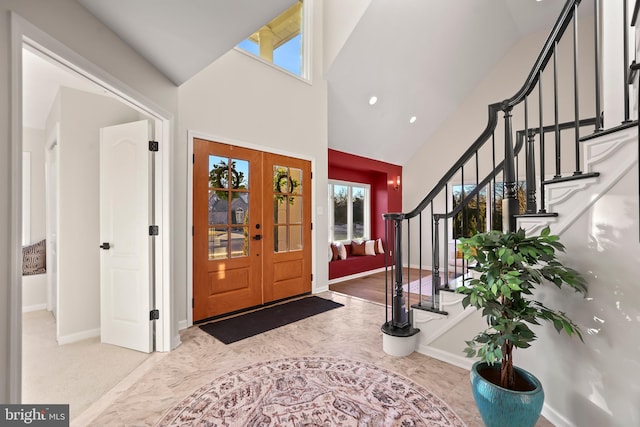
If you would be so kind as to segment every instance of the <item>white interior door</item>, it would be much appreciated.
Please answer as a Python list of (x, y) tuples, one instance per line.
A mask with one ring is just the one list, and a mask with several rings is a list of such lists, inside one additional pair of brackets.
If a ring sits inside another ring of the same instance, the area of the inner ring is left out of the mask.
[(151, 307), (150, 256), (151, 238), (149, 234), (151, 197), (149, 189), (151, 181), (148, 122), (145, 120), (101, 129), (100, 177), (101, 295), (101, 342), (117, 345), (144, 352), (151, 352), (153, 347), (150, 314)]

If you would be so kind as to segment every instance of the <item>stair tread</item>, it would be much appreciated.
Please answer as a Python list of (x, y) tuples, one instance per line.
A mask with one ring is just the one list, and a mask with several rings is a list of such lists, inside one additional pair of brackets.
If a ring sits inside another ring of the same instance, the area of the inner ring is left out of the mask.
[(420, 310), (427, 311), (443, 315), (448, 315), (448, 312), (439, 310), (436, 309), (426, 305), (417, 304), (413, 304), (412, 303), (411, 308)]
[(633, 121), (627, 122), (614, 127), (602, 130), (597, 131), (591, 134), (580, 137), (578, 141), (582, 142), (599, 137), (605, 135), (614, 133), (618, 131), (626, 129), (638, 125), (638, 121), (637, 120)]
[(601, 174), (598, 172), (591, 172), (589, 173), (584, 173), (576, 175), (565, 176), (554, 178), (550, 180), (543, 181), (542, 184), (544, 185), (562, 182), (584, 179), (595, 177), (597, 177)]
[(559, 213), (555, 212), (548, 212), (544, 213), (529, 213), (514, 215), (514, 216), (518, 218), (527, 217), (541, 217), (539, 218), (546, 217), (557, 217)]

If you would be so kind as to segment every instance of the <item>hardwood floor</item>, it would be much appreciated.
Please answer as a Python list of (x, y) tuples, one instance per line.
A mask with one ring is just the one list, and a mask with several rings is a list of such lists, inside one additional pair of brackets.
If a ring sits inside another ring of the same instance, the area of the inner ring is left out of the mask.
[[(329, 285), (330, 290), (338, 293), (363, 299), (364, 300), (381, 304), (385, 304), (385, 284), (390, 287), (389, 297), (391, 297), (391, 291), (393, 283), (393, 279), (389, 273), (381, 272)], [(407, 281), (407, 277), (411, 281), (419, 279), (419, 269), (410, 269), (405, 268), (403, 271), (404, 280)], [(422, 279), (428, 279), (428, 285), (430, 286), (431, 271), (427, 270), (422, 270)], [(418, 300), (418, 294), (412, 293), (410, 297), (412, 304)], [(385, 275), (389, 275), (387, 284), (385, 282)]]

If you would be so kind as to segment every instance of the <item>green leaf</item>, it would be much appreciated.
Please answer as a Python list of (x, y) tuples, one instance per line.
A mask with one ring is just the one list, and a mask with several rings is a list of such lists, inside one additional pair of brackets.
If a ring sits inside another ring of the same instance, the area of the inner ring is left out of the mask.
[(474, 270), (480, 273), (479, 279), (465, 280), (463, 304), (465, 308), (470, 304), (482, 310), (482, 315), (487, 321), (488, 329), (478, 334), (469, 342), (464, 352), (468, 355), (476, 355), (482, 360), (493, 363), (501, 361), (504, 353), (511, 354), (512, 348), (529, 348), (537, 338), (528, 325), (540, 325), (539, 320), (547, 320), (560, 334), (563, 330), (569, 336), (576, 334), (582, 340), (580, 329), (564, 313), (551, 310), (535, 299), (537, 285), (552, 283), (559, 287), (566, 285), (578, 292), (586, 294), (586, 282), (579, 273), (562, 264), (556, 257), (556, 252), (564, 249), (557, 236), (551, 234), (548, 226), (538, 235), (527, 236), (522, 228), (513, 233), (502, 233), (498, 231), (477, 234), (471, 238), (461, 241), (468, 245), (463, 247), (464, 255), (475, 253), (474, 257), (477, 262)]
[(566, 333), (570, 336), (573, 334), (574, 330), (572, 326), (569, 322), (565, 322), (564, 325), (564, 329)]
[(470, 304), (474, 306), (477, 306), (477, 294), (474, 293), (470, 295)]

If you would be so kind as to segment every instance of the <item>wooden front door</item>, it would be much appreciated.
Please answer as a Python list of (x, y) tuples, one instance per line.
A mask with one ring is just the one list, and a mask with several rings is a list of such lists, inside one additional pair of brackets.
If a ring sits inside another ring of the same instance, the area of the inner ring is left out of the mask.
[(310, 162), (200, 139), (194, 139), (193, 213), (194, 232), (193, 241), (193, 320), (197, 321), (248, 308), (311, 291), (311, 209)]
[(265, 220), (264, 283), (263, 289), (265, 302), (275, 301), (295, 295), (311, 292), (311, 181), (310, 162), (285, 156), (264, 153), (264, 180), (272, 185), (265, 185), (263, 198), (265, 209), (264, 216)]

